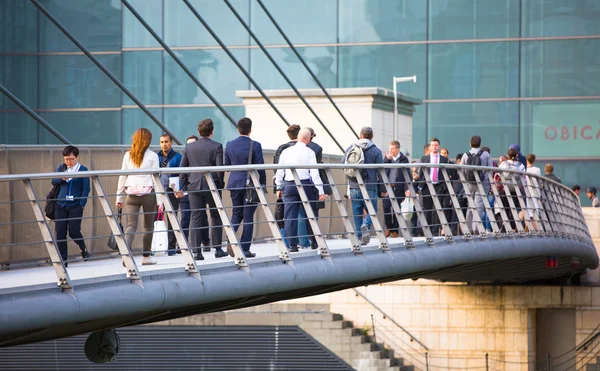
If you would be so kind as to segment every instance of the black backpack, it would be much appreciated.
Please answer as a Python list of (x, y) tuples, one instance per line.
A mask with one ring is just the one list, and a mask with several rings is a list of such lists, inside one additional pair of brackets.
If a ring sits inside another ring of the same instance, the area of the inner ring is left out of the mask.
[[(44, 210), (45, 214), (48, 219), (55, 220), (55, 209), (58, 195), (60, 189), (60, 185), (55, 185), (46, 196), (46, 204)], [(60, 171), (64, 172), (67, 168), (65, 164), (61, 164)]]
[[(474, 154), (470, 152), (467, 153), (468, 158), (467, 159), (466, 165), (478, 166), (482, 166), (481, 157), (483, 151), (480, 150), (478, 153)], [(472, 183), (476, 182), (475, 174), (475, 170), (467, 170), (467, 181)], [(480, 179), (482, 178), (482, 174), (479, 170)]]

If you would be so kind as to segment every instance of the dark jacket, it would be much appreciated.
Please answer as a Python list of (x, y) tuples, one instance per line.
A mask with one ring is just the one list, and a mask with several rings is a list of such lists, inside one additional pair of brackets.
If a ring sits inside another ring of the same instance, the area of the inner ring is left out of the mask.
[[(85, 208), (87, 200), (90, 190), (90, 178), (72, 178), (69, 183), (61, 178), (53, 178), (50, 183), (54, 186), (58, 185), (60, 186), (56, 204), (62, 207), (78, 204)], [(67, 201), (65, 197), (69, 194), (73, 196), (73, 201)], [(79, 171), (88, 171), (87, 167), (80, 165)], [(56, 171), (60, 172), (64, 171), (64, 166), (61, 164)], [(69, 178), (69, 173), (65, 173), (65, 178)]]
[[(180, 167), (181, 161), (183, 156), (172, 149), (171, 149), (168, 155), (166, 156), (163, 155), (162, 150), (157, 151), (159, 161), (159, 165), (161, 168), (165, 167), (171, 168), (176, 167)], [(169, 177), (178, 177), (178, 174), (161, 174), (161, 180), (162, 184), (165, 189), (169, 188)], [(166, 159), (171, 157), (168, 162), (165, 163)]]
[[(361, 139), (354, 143), (363, 149), (364, 159), (364, 164), (379, 164), (383, 163), (383, 157), (382, 153), (374, 143), (367, 139)], [(378, 190), (381, 179), (378, 169), (366, 169), (362, 174), (367, 190)], [(352, 180), (349, 180), (350, 189), (358, 189), (359, 187), (358, 183)], [(349, 146), (345, 152), (344, 160), (352, 146)]]
[[(246, 136), (239, 136), (239, 137), (231, 141), (226, 144), (224, 163), (226, 165), (246, 165), (248, 164), (251, 139)], [(246, 183), (248, 176), (247, 172), (243, 171), (232, 171), (229, 176), (227, 187), (228, 190), (237, 189), (242, 189), (246, 187)], [(253, 141), (253, 147), (252, 164), (264, 164), (263, 152), (261, 144), (257, 141)], [(261, 185), (266, 185), (266, 174), (264, 170), (258, 170)]]
[[(429, 190), (426, 184), (425, 179), (423, 172), (423, 167), (419, 167), (419, 177), (417, 182), (422, 192), (429, 194)], [(445, 178), (443, 173), (440, 168), (438, 172), (438, 183), (445, 184)], [(431, 160), (429, 155), (421, 157), (420, 163), (425, 164), (429, 164)], [(448, 158), (444, 156), (440, 155), (439, 163), (449, 163)]]
[(562, 184), (562, 183), (561, 179), (556, 176), (552, 173), (550, 174), (545, 174), (545, 177)]
[(321, 146), (311, 140), (308, 144), (307, 147), (314, 151), (315, 153), (317, 163), (322, 163), (322, 156), (323, 150)]
[(278, 164), (280, 155), (283, 151), (291, 146), (295, 145), (298, 142), (296, 141), (290, 141), (288, 142), (283, 144), (278, 147), (276, 151), (274, 156), (273, 161), (274, 164)]
[[(386, 167), (386, 173), (391, 184), (395, 184), (397, 194), (402, 194), (408, 189), (407, 184), (407, 179), (405, 178), (404, 171), (406, 171), (409, 176), (408, 181), (411, 181), (410, 176), (411, 172), (411, 168), (405, 168), (405, 170), (401, 168), (397, 168), (396, 176), (393, 180), (391, 177), (391, 169)], [(408, 164), (409, 160), (401, 151), (399, 154), (399, 158), (395, 161), (386, 157), (383, 158), (383, 163), (389, 163)], [(380, 192), (387, 193), (386, 187), (382, 184), (380, 188)]]
[[(194, 167), (223, 166), (223, 145), (206, 137), (202, 137), (197, 141), (188, 144), (184, 152), (181, 162), (181, 167)], [(195, 172), (191, 173), (183, 173), (179, 175), (181, 186), (184, 191), (203, 190), (209, 190), (209, 188), (203, 172)], [(216, 184), (217, 188), (222, 189), (224, 185), (224, 172), (212, 172), (212, 177)]]

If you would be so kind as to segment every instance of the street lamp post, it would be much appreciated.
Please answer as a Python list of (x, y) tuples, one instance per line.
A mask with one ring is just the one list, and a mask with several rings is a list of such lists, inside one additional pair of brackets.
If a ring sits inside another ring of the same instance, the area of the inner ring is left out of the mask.
[(411, 81), (415, 84), (417, 80), (416, 75), (412, 75), (414, 76), (406, 77), (393, 77), (393, 83), (394, 105), (394, 110), (393, 133), (393, 139), (397, 141), (397, 123), (398, 119), (397, 114), (398, 116), (397, 109), (397, 83), (403, 82), (407, 82)]

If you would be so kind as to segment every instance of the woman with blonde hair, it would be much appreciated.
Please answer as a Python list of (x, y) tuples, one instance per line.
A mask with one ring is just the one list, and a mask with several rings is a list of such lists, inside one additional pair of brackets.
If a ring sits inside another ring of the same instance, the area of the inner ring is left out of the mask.
[[(124, 207), (125, 213), (129, 216), (125, 232), (125, 241), (131, 249), (138, 225), (138, 214), (143, 208), (143, 254), (142, 265), (152, 265), (157, 263), (150, 257), (151, 251), (152, 236), (157, 200), (154, 190), (155, 185), (152, 175), (125, 175), (119, 177), (116, 206), (120, 208)], [(152, 140), (152, 134), (147, 128), (140, 128), (133, 134), (131, 149), (125, 153), (122, 164), (122, 170), (159, 168), (159, 159), (156, 153), (148, 149)], [(162, 210), (161, 204), (158, 211)]]

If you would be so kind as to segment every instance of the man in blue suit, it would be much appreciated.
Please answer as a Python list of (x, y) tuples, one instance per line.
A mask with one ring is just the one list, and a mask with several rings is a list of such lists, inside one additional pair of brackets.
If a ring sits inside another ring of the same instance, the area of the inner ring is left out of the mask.
[(51, 182), (53, 186), (59, 186), (59, 192), (57, 198), (55, 212), (55, 225), (57, 245), (65, 266), (69, 266), (67, 262), (68, 256), (67, 233), (79, 247), (81, 251), (81, 255), (85, 260), (89, 260), (89, 255), (84, 238), (81, 232), (81, 222), (84, 210), (90, 190), (90, 182), (89, 178), (71, 178), (68, 174), (73, 172), (88, 171), (86, 167), (78, 163), (79, 149), (71, 145), (65, 147), (63, 151), (64, 165), (62, 164), (57, 168), (57, 172), (66, 172), (63, 178), (53, 178)]
[[(226, 189), (230, 191), (233, 206), (232, 215), (232, 224), (234, 231), (237, 231), (241, 222), (244, 221), (244, 225), (241, 240), (241, 246), (246, 257), (251, 258), (257, 256), (250, 249), (253, 233), (253, 220), (254, 214), (257, 208), (257, 204), (250, 204), (246, 203), (245, 199), (247, 179), (249, 179), (247, 172), (241, 171), (231, 171)], [(251, 132), (252, 122), (249, 118), (244, 117), (238, 121), (238, 131), (240, 136), (226, 144), (224, 164), (229, 165), (264, 164), (262, 148), (260, 142), (252, 141), (249, 137)], [(266, 186), (266, 174), (264, 170), (259, 170), (259, 175), (261, 186)]]

